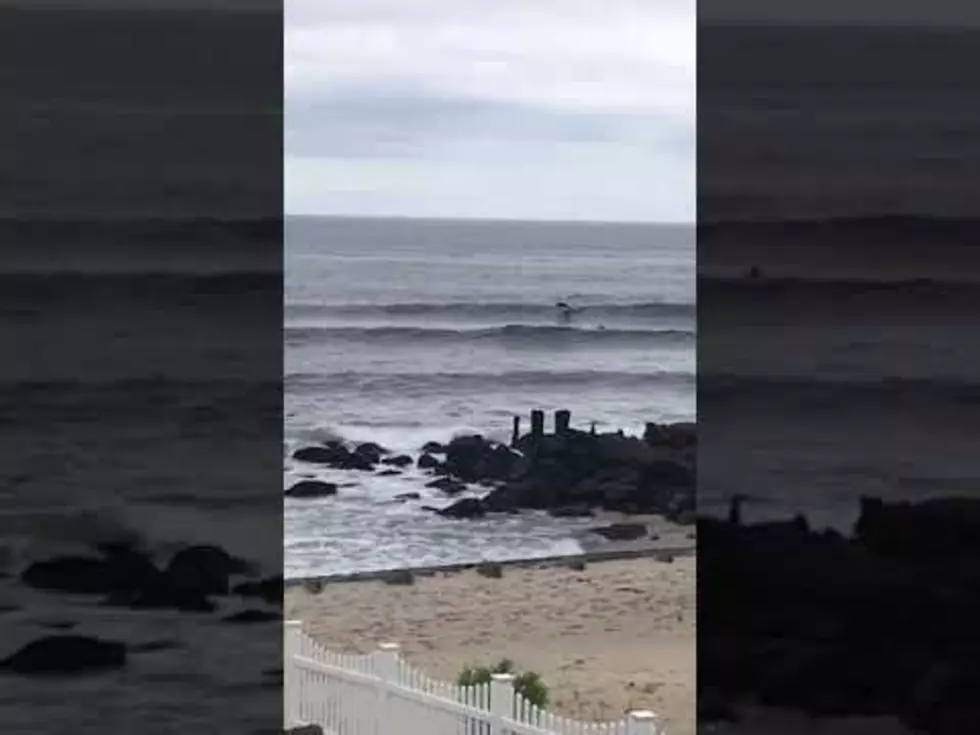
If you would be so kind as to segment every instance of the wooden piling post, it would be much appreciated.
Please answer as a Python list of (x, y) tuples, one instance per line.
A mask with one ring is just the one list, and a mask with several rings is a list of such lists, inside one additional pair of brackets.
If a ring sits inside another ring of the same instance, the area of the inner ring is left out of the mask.
[(534, 441), (540, 440), (544, 435), (544, 431), (545, 415), (543, 410), (532, 410), (530, 418), (531, 420), (531, 434)]
[(570, 427), (571, 412), (568, 410), (563, 409), (555, 411), (555, 434), (558, 436), (564, 436), (568, 434)]
[(520, 432), (521, 416), (513, 416), (513, 424), (511, 442), (511, 447), (517, 447), (520, 437)]

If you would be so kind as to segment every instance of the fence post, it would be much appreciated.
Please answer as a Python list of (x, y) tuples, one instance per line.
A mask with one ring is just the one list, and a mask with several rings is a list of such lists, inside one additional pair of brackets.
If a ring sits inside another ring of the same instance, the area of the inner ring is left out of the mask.
[(299, 700), (300, 692), (298, 677), (298, 670), (295, 659), (300, 653), (301, 639), (303, 634), (301, 621), (291, 620), (284, 622), (283, 675), (283, 681), (284, 697), (283, 706), (284, 728), (288, 729), (299, 724), (300, 704)]
[(630, 711), (627, 717), (627, 735), (665, 735), (659, 731), (657, 723), (657, 717), (652, 711)]
[(511, 674), (492, 674), (490, 685), (490, 735), (505, 735), (506, 720), (513, 718), (514, 714), (515, 690), (514, 686), (515, 676)]
[(374, 718), (376, 735), (388, 735), (397, 731), (397, 723), (392, 720), (388, 704), (389, 690), (398, 683), (398, 671), (399, 645), (394, 643), (381, 643), (373, 655), (374, 673), (377, 678), (377, 690), (378, 700)]

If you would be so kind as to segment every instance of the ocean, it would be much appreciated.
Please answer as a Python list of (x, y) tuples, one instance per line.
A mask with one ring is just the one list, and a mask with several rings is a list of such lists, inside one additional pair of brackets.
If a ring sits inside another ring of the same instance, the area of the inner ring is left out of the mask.
[[(331, 437), (376, 442), (393, 451), (415, 454), (429, 440), (444, 441), (463, 431), (508, 440), (514, 415), (527, 416), (531, 409), (570, 409), (574, 426), (641, 433), (646, 421), (687, 421), (695, 418), (695, 252), (693, 227), (681, 225), (537, 223), (393, 219), (290, 218), (286, 227), (285, 292), (285, 484), (313, 475), (341, 484), (338, 496), (321, 500), (285, 500), (285, 576), (322, 575), (402, 566), (573, 553), (579, 549), (574, 533), (583, 524), (535, 514), (470, 523), (443, 520), (420, 507), (446, 503), (415, 471), (393, 478), (314, 468), (288, 459), (297, 447)], [(566, 323), (555, 305), (562, 300), (579, 310)], [(421, 492), (421, 501), (395, 502), (396, 494)]]

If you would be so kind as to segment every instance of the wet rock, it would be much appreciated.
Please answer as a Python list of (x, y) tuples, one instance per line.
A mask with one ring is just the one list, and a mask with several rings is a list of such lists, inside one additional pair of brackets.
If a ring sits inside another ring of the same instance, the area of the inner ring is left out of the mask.
[(485, 563), (477, 567), (477, 574), (484, 577), (492, 579), (500, 579), (503, 575), (503, 566), (499, 563)]
[(395, 570), (385, 575), (383, 581), (387, 584), (397, 586), (410, 586), (415, 584), (415, 576), (410, 570)]
[(648, 531), (646, 524), (638, 523), (621, 523), (619, 524), (611, 524), (607, 526), (590, 529), (592, 533), (594, 533), (612, 541), (630, 541), (643, 538), (647, 535)]
[(450, 477), (442, 477), (425, 484), (427, 488), (431, 488), (438, 489), (450, 495), (458, 494), (465, 491), (468, 487), (463, 483), (458, 481)]
[(406, 493), (402, 493), (395, 496), (395, 500), (400, 502), (411, 501), (416, 501), (421, 499), (421, 495), (416, 492), (410, 492)]
[(436, 454), (446, 454), (446, 446), (438, 442), (430, 441), (425, 444), (422, 448), (422, 452), (429, 455)]
[(430, 453), (425, 453), (420, 456), (417, 462), (417, 468), (425, 470), (437, 468), (441, 466), (441, 462)]
[(486, 509), (480, 500), (472, 498), (464, 498), (456, 502), (446, 508), (435, 511), (442, 517), (457, 519), (475, 519), (484, 517), (486, 514)]
[(413, 464), (413, 460), (411, 456), (407, 455), (398, 455), (393, 457), (389, 457), (382, 460), (382, 464), (390, 465), (396, 467), (407, 467)]
[(0, 667), (15, 673), (26, 675), (67, 675), (122, 668), (127, 662), (127, 650), (124, 643), (83, 636), (52, 636), (39, 639), (28, 644), (8, 658), (0, 662)]
[(384, 477), (399, 476), (403, 474), (400, 471), (395, 469), (388, 469), (377, 472), (377, 477)]
[(356, 457), (372, 464), (377, 464), (381, 461), (383, 457), (389, 453), (386, 449), (375, 443), (367, 442), (358, 445), (354, 450), (352, 454)]
[(332, 496), (337, 494), (337, 485), (333, 483), (316, 480), (303, 480), (293, 485), (285, 491), (285, 496), (295, 498), (319, 498)]
[(338, 444), (328, 446), (318, 446), (304, 447), (296, 450), (291, 457), (295, 460), (309, 463), (322, 464), (333, 466), (339, 466), (348, 460), (350, 453), (346, 448)]
[(505, 445), (490, 441), (479, 435), (455, 437), (446, 447), (446, 467), (452, 476), (468, 482), (474, 482), (485, 479), (505, 480), (511, 477), (521, 460), (521, 456)]

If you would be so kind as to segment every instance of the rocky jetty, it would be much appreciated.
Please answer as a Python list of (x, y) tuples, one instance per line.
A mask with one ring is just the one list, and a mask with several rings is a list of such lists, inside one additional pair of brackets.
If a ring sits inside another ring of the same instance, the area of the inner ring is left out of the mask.
[[(531, 411), (531, 432), (520, 434), (520, 417), (515, 417), (511, 442), (507, 444), (476, 435), (457, 436), (447, 444), (426, 442), (414, 466), (435, 478), (426, 484), (451, 498), (475, 486), (488, 491), (481, 499), (465, 497), (448, 506), (433, 510), (450, 519), (480, 518), (489, 513), (511, 513), (527, 509), (546, 510), (560, 517), (589, 516), (595, 508), (632, 514), (659, 514), (684, 525), (694, 523), (695, 487), (696, 425), (691, 423), (648, 424), (642, 437), (572, 429), (570, 411), (555, 411), (553, 433), (546, 433), (544, 412)], [(379, 466), (409, 467), (413, 460), (407, 455), (393, 456), (375, 443), (349, 446), (337, 440), (324, 444), (297, 449), (292, 455), (295, 460), (345, 470), (375, 471)], [(335, 485), (306, 479), (285, 491), (289, 497), (321, 497), (337, 490)]]
[(852, 537), (810, 529), (803, 516), (788, 521), (742, 525), (736, 506), (727, 521), (698, 519), (698, 664), (700, 717), (706, 720), (732, 716), (741, 703), (808, 711), (812, 716), (897, 715), (914, 731), (938, 735), (980, 732), (980, 709), (976, 696), (980, 689), (980, 635), (980, 499), (957, 499), (893, 504), (865, 497)]
[(446, 459), (442, 466), (449, 478), (467, 483), (492, 482), (495, 487), (475, 505), (467, 498), (441, 512), (449, 517), (478, 517), (484, 514), (529, 509), (547, 510), (562, 516), (588, 515), (593, 508), (632, 514), (658, 514), (680, 523), (692, 523), (695, 500), (696, 431), (693, 424), (649, 425), (643, 437), (632, 437), (619, 433), (598, 434), (570, 429), (567, 412), (557, 412), (556, 431), (550, 435), (543, 432), (543, 418), (532, 416), (532, 433), (516, 437), (509, 447), (478, 436), (456, 437), (446, 448)]

